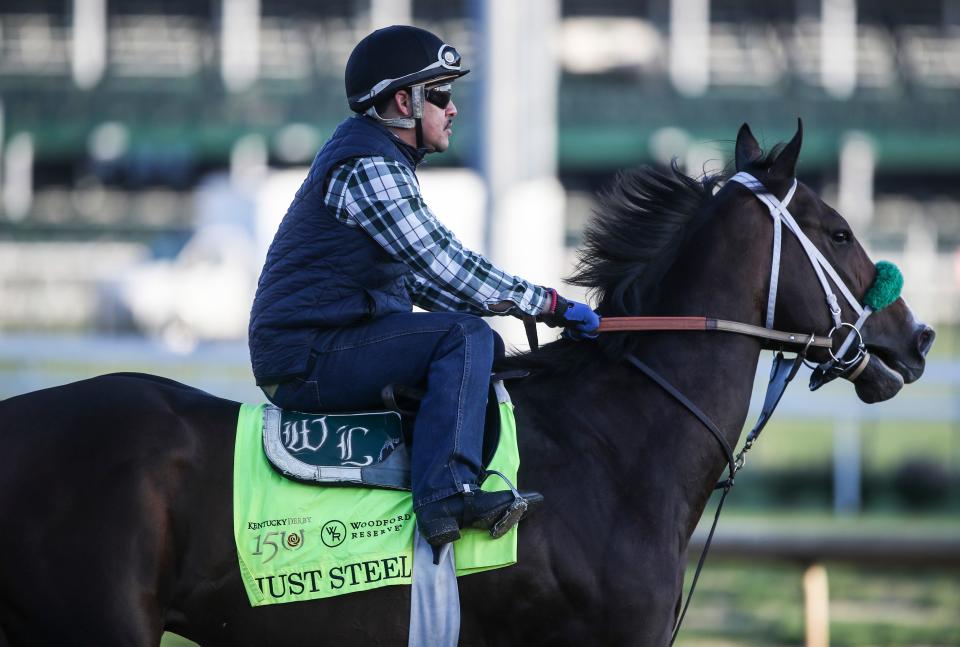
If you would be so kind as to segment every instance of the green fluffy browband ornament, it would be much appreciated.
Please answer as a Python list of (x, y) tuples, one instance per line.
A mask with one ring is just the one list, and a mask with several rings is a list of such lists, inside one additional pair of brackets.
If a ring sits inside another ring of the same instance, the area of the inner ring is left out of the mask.
[(874, 282), (864, 297), (864, 305), (876, 313), (894, 302), (900, 295), (904, 281), (902, 273), (896, 265), (887, 261), (880, 261), (876, 263), (877, 274)]

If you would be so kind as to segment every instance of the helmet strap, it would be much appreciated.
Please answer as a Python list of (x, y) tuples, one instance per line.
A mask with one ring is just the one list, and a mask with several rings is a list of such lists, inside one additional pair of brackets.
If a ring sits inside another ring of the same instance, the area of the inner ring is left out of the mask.
[(404, 129), (411, 129), (415, 128), (417, 133), (417, 148), (422, 147), (422, 126), (421, 121), (423, 114), (425, 92), (423, 83), (411, 87), (410, 90), (412, 113), (410, 117), (386, 118), (380, 116), (375, 107), (371, 105), (367, 110), (365, 114), (375, 119), (382, 124), (386, 126)]
[(386, 126), (405, 129), (415, 128), (415, 120), (412, 118), (384, 118), (379, 115), (374, 106), (370, 106), (365, 113), (366, 115), (371, 117)]
[(420, 149), (424, 148), (423, 132), (422, 125), (422, 119), (418, 118), (415, 120), (416, 136), (416, 148)]
[(411, 96), (413, 112), (413, 116), (415, 121), (416, 137), (416, 148), (423, 148), (424, 144), (423, 137), (422, 120), (424, 105), (424, 84), (418, 84), (411, 87)]

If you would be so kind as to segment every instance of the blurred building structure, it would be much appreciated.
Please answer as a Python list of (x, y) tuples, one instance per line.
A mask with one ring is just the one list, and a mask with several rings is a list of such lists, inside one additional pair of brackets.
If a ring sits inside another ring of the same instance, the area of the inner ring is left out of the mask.
[[(953, 116), (960, 94), (960, 0), (783, 0), (531, 0), (540, 10), (502, 11), (495, 0), (446, 1), (324, 0), (4, 0), (0, 5), (0, 250), (0, 305), (0, 330), (122, 325), (122, 315), (94, 316), (104, 274), (122, 274), (133, 262), (175, 256), (198, 226), (234, 216), (256, 238), (258, 212), (287, 208), (282, 196), (265, 206), (255, 187), (266, 186), (270, 175), (304, 167), (346, 112), (342, 68), (353, 45), (374, 27), (405, 18), (439, 33), (458, 47), (475, 72), (457, 83), (458, 129), (451, 150), (425, 166), (474, 169), (487, 177), (470, 199), (490, 201), (489, 228), (463, 235), (496, 258), (510, 260), (509, 240), (529, 236), (509, 231), (495, 208), (500, 197), (529, 212), (542, 200), (569, 247), (576, 245), (596, 192), (622, 167), (679, 159), (692, 175), (725, 166), (738, 125), (748, 121), (768, 147), (792, 134), (798, 115), (806, 125), (800, 176), (850, 218), (875, 258), (888, 258), (903, 266), (910, 303), (932, 324), (960, 319), (960, 124)], [(513, 105), (528, 69), (555, 75), (548, 95), (519, 102), (518, 127), (555, 122), (551, 135), (528, 138), (540, 160), (525, 189), (504, 187), (489, 169), (525, 157), (522, 144), (487, 116), (499, 105)], [(496, 61), (489, 50), (498, 32), (514, 40), (513, 61)], [(210, 176), (228, 175), (235, 197), (210, 200)], [(59, 289), (75, 305), (47, 318)]]

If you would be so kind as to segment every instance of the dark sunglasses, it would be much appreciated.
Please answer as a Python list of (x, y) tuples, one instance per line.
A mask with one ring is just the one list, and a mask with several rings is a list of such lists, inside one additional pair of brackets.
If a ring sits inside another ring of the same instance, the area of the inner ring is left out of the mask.
[(446, 109), (452, 98), (452, 84), (445, 84), (443, 85), (434, 87), (425, 90), (424, 99), (441, 109)]

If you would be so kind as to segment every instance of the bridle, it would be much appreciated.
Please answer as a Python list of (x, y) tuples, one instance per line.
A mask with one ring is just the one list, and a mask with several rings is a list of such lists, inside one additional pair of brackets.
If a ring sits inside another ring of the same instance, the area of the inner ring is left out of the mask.
[[(799, 185), (795, 178), (782, 201), (753, 176), (741, 171), (729, 178), (747, 188), (768, 210), (773, 222), (771, 275), (763, 326), (706, 317), (602, 317), (598, 333), (642, 331), (716, 331), (740, 334), (762, 339), (765, 347), (776, 350), (762, 409), (741, 450), (736, 455), (720, 429), (699, 407), (633, 353), (626, 353), (625, 360), (652, 380), (696, 418), (710, 432), (721, 447), (728, 465), (728, 476), (714, 487), (723, 491), (684, 604), (674, 627), (670, 644), (675, 642), (693, 595), (727, 495), (733, 485), (736, 474), (744, 465), (746, 455), (771, 417), (788, 385), (803, 363), (813, 368), (809, 389), (813, 390), (838, 377), (856, 381), (871, 359), (860, 331), (873, 310), (870, 303), (879, 310), (889, 304), (871, 299), (869, 290), (865, 306), (852, 294), (831, 264), (808, 238), (788, 209)], [(826, 336), (779, 331), (773, 328), (779, 281), (783, 232), (784, 228), (794, 234), (806, 255), (819, 281), (833, 325)], [(819, 364), (808, 363), (806, 356), (811, 346), (827, 349), (829, 359)], [(833, 285), (858, 317), (854, 323), (843, 322), (840, 304)], [(534, 318), (528, 316), (524, 321), (531, 350), (536, 351), (538, 347)], [(834, 336), (845, 329), (849, 331), (836, 353), (832, 349)], [(782, 353), (789, 346), (798, 352), (792, 360), (787, 360)], [(855, 351), (850, 358), (845, 355), (855, 343)]]
[[(774, 225), (772, 263), (765, 321), (766, 328), (773, 328), (781, 259), (782, 230), (785, 225), (796, 237), (814, 270), (823, 291), (833, 326), (826, 336), (830, 340), (844, 329), (850, 330), (837, 352), (833, 353), (832, 344), (828, 349), (830, 359), (818, 365), (807, 364), (815, 370), (810, 385), (811, 390), (815, 390), (827, 382), (838, 377), (845, 377), (851, 381), (855, 381), (869, 362), (870, 357), (862, 337), (861, 329), (872, 310), (863, 306), (852, 294), (831, 264), (813, 244), (803, 231), (788, 209), (799, 182), (795, 178), (782, 202), (759, 181), (749, 173), (740, 172), (730, 178), (749, 189), (768, 209)], [(842, 321), (839, 302), (831, 287), (828, 276), (857, 316), (856, 322), (852, 324)], [(852, 357), (846, 357), (847, 352), (856, 342), (855, 351)]]
[[(871, 310), (862, 306), (850, 292), (833, 267), (813, 244), (799, 226), (788, 209), (798, 185), (796, 178), (782, 201), (753, 176), (744, 172), (739, 172), (731, 178), (751, 191), (767, 208), (773, 221), (773, 238), (770, 282), (765, 319), (765, 329), (775, 333), (773, 326), (779, 280), (782, 240), (782, 230), (785, 226), (798, 240), (819, 280), (833, 324), (826, 337), (826, 347), (831, 358), (815, 367), (810, 386), (814, 390), (828, 381), (847, 374), (847, 379), (855, 380), (870, 360), (860, 330)], [(674, 626), (670, 644), (675, 642), (691, 601), (714, 534), (725, 499), (733, 485), (736, 473), (743, 467), (746, 455), (771, 417), (783, 394), (802, 363), (806, 363), (806, 353), (817, 339), (811, 334), (792, 362), (785, 361), (781, 350), (775, 355), (761, 413), (739, 453), (734, 457), (729, 444), (716, 425), (678, 391), (632, 354), (628, 355), (627, 360), (651, 378), (688, 409), (711, 433), (718, 441), (728, 462), (729, 477), (714, 488), (723, 490), (712, 524), (700, 556), (685, 602)], [(841, 308), (826, 276), (831, 279), (858, 317), (855, 324), (844, 323), (841, 318)], [(832, 350), (832, 336), (844, 328), (849, 328), (850, 332), (835, 355)], [(857, 344), (856, 355), (848, 359), (843, 356), (855, 340)], [(747, 331), (742, 333), (763, 337), (767, 336)]]
[[(804, 233), (788, 208), (798, 186), (796, 178), (782, 201), (749, 173), (739, 172), (730, 179), (746, 187), (766, 206), (773, 221), (772, 257), (768, 296), (763, 327), (706, 317), (603, 317), (598, 332), (659, 331), (694, 330), (731, 332), (759, 338), (780, 348), (789, 347), (799, 348), (804, 356), (802, 361), (814, 370), (809, 389), (814, 390), (839, 376), (855, 381), (869, 362), (870, 357), (863, 340), (861, 329), (872, 310), (862, 305), (853, 295), (830, 263)], [(826, 335), (785, 332), (774, 329), (774, 316), (778, 293), (783, 232), (784, 227), (794, 234), (806, 255), (822, 289), (833, 326)], [(825, 348), (830, 358), (819, 364), (808, 363), (805, 351), (811, 347)], [(858, 317), (855, 323), (843, 322), (840, 304), (833, 285)], [(849, 331), (836, 353), (832, 350), (833, 338), (844, 330)], [(855, 350), (851, 357), (846, 356), (852, 346)]]

